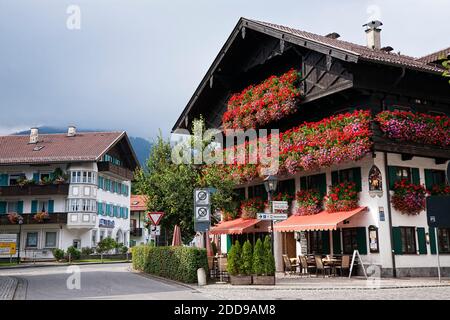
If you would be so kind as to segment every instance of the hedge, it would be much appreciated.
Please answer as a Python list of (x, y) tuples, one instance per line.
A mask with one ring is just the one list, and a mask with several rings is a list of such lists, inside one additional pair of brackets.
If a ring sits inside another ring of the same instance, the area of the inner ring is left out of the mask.
[(208, 265), (206, 251), (205, 249), (201, 249), (189, 247), (152, 247), (148, 245), (140, 245), (132, 248), (132, 258), (133, 268), (140, 271), (178, 281), (186, 283), (197, 283), (197, 268), (204, 268), (207, 273), (208, 269)]

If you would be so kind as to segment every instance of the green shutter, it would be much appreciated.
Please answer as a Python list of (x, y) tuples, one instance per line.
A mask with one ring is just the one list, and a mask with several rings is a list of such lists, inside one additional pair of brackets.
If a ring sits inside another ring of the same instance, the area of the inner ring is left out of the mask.
[(17, 208), (18, 214), (23, 214), (23, 201), (18, 201), (18, 210)]
[(231, 249), (232, 244), (232, 240), (231, 235), (226, 235), (227, 253), (229, 253)]
[(326, 231), (322, 231), (322, 237), (321, 235), (322, 243), (322, 247), (323, 251), (322, 254), (330, 254), (330, 241), (329, 232), (327, 229)]
[(358, 227), (356, 231), (357, 233), (357, 240), (358, 250), (360, 254), (367, 254), (367, 241), (366, 228), (364, 227)]
[(361, 192), (362, 190), (362, 185), (361, 168), (359, 167), (357, 167), (352, 169), (353, 171), (353, 178), (356, 185), (356, 188), (357, 192)]
[(40, 173), (33, 173), (33, 180), (36, 184), (37, 183), (40, 181), (39, 174)]
[(331, 172), (332, 181), (332, 185), (335, 185), (339, 183), (339, 176), (338, 171), (335, 171)]
[(0, 186), (8, 186), (9, 182), (9, 178), (8, 174), (0, 174)]
[(393, 236), (394, 248), (394, 252), (396, 255), (400, 255), (403, 254), (402, 247), (402, 246), (401, 227), (394, 227), (392, 228)]
[(318, 185), (319, 191), (323, 197), (324, 196), (327, 194), (327, 190), (326, 175), (324, 172), (323, 174), (319, 174), (317, 180), (318, 178)]
[(48, 213), (53, 213), (54, 211), (54, 200), (49, 200), (48, 203)]
[(6, 207), (7, 203), (4, 201), (0, 201), (0, 214), (6, 214)]
[(433, 178), (433, 170), (429, 169), (424, 169), (425, 179), (425, 185), (427, 190), (431, 190), (433, 186), (434, 183)]
[(436, 254), (437, 252), (435, 232), (435, 228), (434, 227), (430, 227), (429, 230), (430, 248), (430, 253), (432, 254)]
[(32, 200), (31, 207), (31, 213), (37, 213), (37, 211), (38, 201), (36, 200)]
[(412, 178), (412, 180), (413, 184), (420, 185), (420, 178), (419, 169), (417, 168), (411, 168)]
[(389, 189), (392, 190), (394, 189), (395, 182), (397, 181), (397, 176), (396, 171), (398, 169), (394, 166), (388, 166), (389, 185)]
[(333, 253), (336, 254), (341, 254), (341, 243), (340, 234), (340, 230), (338, 229), (339, 230), (334, 230), (332, 231), (333, 243)]
[(419, 254), (427, 254), (427, 249), (425, 232), (425, 228), (421, 227), (418, 227), (417, 230), (418, 244), (419, 250)]

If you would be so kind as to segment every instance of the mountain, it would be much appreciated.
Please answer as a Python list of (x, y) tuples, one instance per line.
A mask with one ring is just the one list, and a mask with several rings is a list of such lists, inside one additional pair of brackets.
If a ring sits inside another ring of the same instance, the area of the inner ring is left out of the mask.
[[(145, 163), (148, 158), (150, 151), (152, 147), (152, 143), (146, 139), (139, 137), (133, 137), (129, 136), (130, 142), (135, 152), (141, 166), (145, 166)], [(41, 126), (43, 127), (39, 127), (39, 133), (46, 134), (63, 133), (67, 133), (67, 128), (63, 128), (46, 126)], [(78, 132), (88, 132), (101, 131), (103, 130), (87, 129), (77, 129)], [(28, 134), (31, 132), (28, 130), (24, 131), (18, 132), (14, 134)]]

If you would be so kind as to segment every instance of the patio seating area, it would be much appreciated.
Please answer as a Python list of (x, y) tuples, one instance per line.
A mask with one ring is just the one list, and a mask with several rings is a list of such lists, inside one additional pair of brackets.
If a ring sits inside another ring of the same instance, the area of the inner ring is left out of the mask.
[[(285, 275), (296, 275), (310, 277), (312, 276), (333, 277), (339, 276), (344, 277), (349, 277), (351, 256), (349, 255), (307, 255), (302, 255), (292, 259), (285, 254), (283, 255), (284, 271)], [(355, 261), (355, 266), (357, 266), (357, 261)]]

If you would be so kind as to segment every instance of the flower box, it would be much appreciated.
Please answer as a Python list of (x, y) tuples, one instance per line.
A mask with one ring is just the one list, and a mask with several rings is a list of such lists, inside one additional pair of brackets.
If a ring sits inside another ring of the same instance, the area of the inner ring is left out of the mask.
[(252, 276), (250, 275), (230, 275), (230, 283), (233, 285), (251, 285), (252, 283)]
[(253, 285), (275, 285), (275, 276), (253, 275)]
[(425, 188), (421, 185), (417, 185), (411, 183), (405, 179), (400, 180), (402, 181), (397, 181), (394, 185), (394, 193), (391, 199), (391, 202), (395, 210), (399, 211), (403, 214), (412, 215), (416, 215), (420, 213), (425, 210), (426, 200), (426, 192)]
[(354, 209), (358, 207), (358, 193), (356, 190), (356, 184), (353, 182), (343, 182), (336, 185), (331, 186), (328, 194), (325, 198), (325, 209), (330, 213), (336, 212), (349, 211)]

